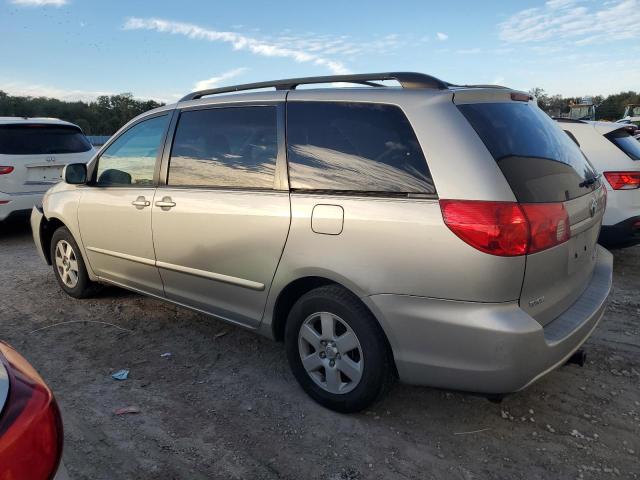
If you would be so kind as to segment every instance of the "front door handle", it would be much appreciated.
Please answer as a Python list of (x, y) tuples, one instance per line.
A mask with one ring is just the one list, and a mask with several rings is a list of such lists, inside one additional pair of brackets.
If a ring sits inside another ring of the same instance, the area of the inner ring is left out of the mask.
[(171, 197), (167, 196), (164, 196), (161, 201), (156, 201), (155, 204), (156, 206), (161, 208), (166, 211), (176, 206), (176, 203), (172, 201)]
[(136, 207), (138, 209), (142, 209), (148, 206), (150, 206), (151, 202), (146, 200), (147, 199), (143, 196), (139, 196), (136, 200), (132, 202), (132, 205)]

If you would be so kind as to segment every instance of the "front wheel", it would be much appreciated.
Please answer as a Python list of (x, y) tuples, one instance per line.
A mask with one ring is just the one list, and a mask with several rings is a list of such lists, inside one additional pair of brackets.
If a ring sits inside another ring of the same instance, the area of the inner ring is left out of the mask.
[(288, 317), (285, 333), (285, 345), (290, 366), (296, 378), (304, 390), (317, 402), (330, 409), (345, 413), (362, 410), (384, 395), (390, 388), (395, 378), (393, 360), (384, 333), (374, 317), (352, 293), (335, 284), (315, 289), (302, 296), (293, 307)]
[(55, 276), (62, 289), (69, 295), (75, 298), (85, 298), (93, 294), (96, 289), (96, 284), (90, 280), (82, 257), (78, 246), (70, 232), (66, 227), (60, 227), (54, 232), (51, 242), (51, 260)]

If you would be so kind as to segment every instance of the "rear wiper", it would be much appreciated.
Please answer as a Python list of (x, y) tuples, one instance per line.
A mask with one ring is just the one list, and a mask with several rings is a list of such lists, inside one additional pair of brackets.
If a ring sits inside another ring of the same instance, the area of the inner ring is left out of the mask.
[(579, 187), (588, 187), (596, 183), (599, 179), (601, 175), (602, 174), (598, 174), (594, 176), (585, 180), (579, 184)]

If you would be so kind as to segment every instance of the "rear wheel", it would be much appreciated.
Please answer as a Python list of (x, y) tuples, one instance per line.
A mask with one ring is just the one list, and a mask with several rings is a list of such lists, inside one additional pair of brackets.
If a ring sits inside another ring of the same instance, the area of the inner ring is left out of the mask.
[(53, 234), (50, 246), (51, 250), (50, 254), (54, 273), (59, 284), (64, 291), (69, 295), (75, 298), (85, 298), (95, 293), (97, 285), (90, 280), (82, 257), (79, 249), (69, 230), (65, 227), (60, 227)]
[(288, 359), (294, 375), (305, 391), (316, 401), (326, 407), (341, 412), (354, 412), (366, 408), (389, 390), (395, 377), (393, 362), (384, 334), (376, 320), (356, 296), (339, 286), (331, 285), (315, 289), (302, 296), (293, 307), (288, 318), (285, 333), (285, 341)]

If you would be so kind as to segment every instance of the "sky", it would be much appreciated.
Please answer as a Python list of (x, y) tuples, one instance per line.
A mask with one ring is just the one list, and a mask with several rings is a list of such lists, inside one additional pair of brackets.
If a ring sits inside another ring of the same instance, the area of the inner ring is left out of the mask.
[(47, 96), (69, 100), (90, 100), (99, 95), (131, 92), (136, 98), (173, 102), (194, 89), (291, 77), (386, 71), (415, 71), (427, 73), (456, 84), (493, 83), (525, 90), (541, 86), (547, 93), (571, 96), (607, 94), (640, 89), (640, 0), (561, 0), (429, 1), (325, 0), (319, 1), (195, 0), (0, 0), (0, 90), (16, 95)]

